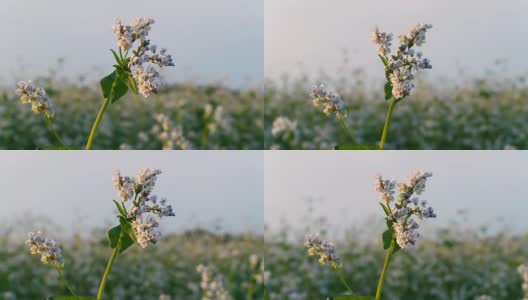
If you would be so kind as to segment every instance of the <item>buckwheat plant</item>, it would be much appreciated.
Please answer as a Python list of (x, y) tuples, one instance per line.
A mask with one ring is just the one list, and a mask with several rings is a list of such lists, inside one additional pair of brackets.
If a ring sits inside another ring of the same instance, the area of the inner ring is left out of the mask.
[(167, 54), (167, 49), (161, 48), (158, 52), (158, 47), (150, 42), (148, 36), (151, 29), (151, 25), (155, 23), (153, 19), (145, 17), (137, 18), (129, 25), (123, 25), (120, 19), (116, 19), (115, 23), (112, 29), (117, 41), (118, 50), (111, 50), (116, 62), (113, 72), (101, 80), (100, 83), (103, 93), (105, 99), (95, 120), (86, 145), (87, 150), (91, 149), (99, 124), (109, 103), (114, 103), (120, 99), (127, 93), (129, 89), (135, 94), (142, 94), (146, 99), (152, 94), (157, 92), (159, 88), (159, 70), (165, 67), (174, 65), (171, 55)]
[(527, 266), (523, 264), (518, 267), (518, 271), (521, 276), (523, 281), (522, 286), (523, 293), (524, 295), (523, 300), (528, 300), (528, 266)]
[(32, 254), (40, 254), (42, 263), (53, 263), (58, 271), (67, 288), (74, 297), (60, 296), (59, 299), (93, 299), (102, 300), (107, 280), (117, 256), (130, 247), (136, 244), (143, 248), (156, 244), (160, 238), (159, 223), (162, 218), (175, 215), (172, 206), (168, 204), (166, 199), (159, 199), (156, 195), (152, 194), (157, 178), (161, 171), (157, 169), (146, 168), (139, 171), (135, 177), (122, 176), (119, 170), (115, 171), (112, 181), (117, 192), (118, 200), (113, 201), (119, 213), (117, 217), (120, 223), (108, 231), (110, 246), (113, 250), (102, 277), (96, 298), (91, 296), (77, 297), (62, 276), (60, 270), (64, 268), (64, 263), (61, 250), (53, 240), (42, 237), (40, 232), (30, 234), (26, 244), (30, 245)]
[[(396, 181), (384, 179), (379, 175), (375, 181), (375, 190), (380, 194), (380, 204), (385, 214), (385, 219), (387, 228), (382, 234), (383, 247), (387, 251), (376, 291), (375, 296), (340, 296), (334, 299), (350, 300), (357, 299), (362, 299), (367, 300), (371, 299), (380, 300), (382, 293), (383, 285), (392, 256), (400, 250), (407, 249), (416, 243), (419, 237), (418, 230), (419, 226), (418, 222), (428, 218), (435, 218), (436, 215), (432, 207), (428, 206), (427, 202), (418, 198), (425, 190), (427, 179), (433, 175), (429, 172), (416, 171), (408, 177), (406, 181), (398, 183)], [(342, 264), (336, 249), (332, 243), (320, 239), (316, 236), (309, 236), (304, 243), (307, 248), (309, 256), (319, 256), (319, 262), (324, 265), (329, 264), (335, 270), (341, 269)], [(351, 294), (351, 289), (339, 273), (342, 282)]]
[(44, 89), (36, 86), (30, 81), (24, 82), (26, 81), (18, 81), (17, 86), (16, 92), (20, 97), (20, 101), (23, 103), (29, 103), (32, 107), (32, 111), (36, 114), (43, 114), (46, 125), (51, 132), (60, 144), (62, 146), (64, 146), (62, 140), (58, 134), (53, 127), (54, 113), (52, 102)]
[[(387, 229), (382, 235), (384, 247), (387, 251), (385, 260), (376, 293), (376, 300), (380, 300), (385, 277), (392, 255), (401, 249), (407, 248), (411, 245), (415, 245), (419, 236), (418, 230), (419, 226), (418, 221), (428, 218), (435, 218), (436, 216), (432, 207), (428, 206), (427, 202), (418, 198), (425, 190), (427, 179), (433, 175), (429, 172), (416, 171), (408, 177), (405, 182), (396, 183), (395, 181), (383, 179), (380, 175), (377, 177), (375, 183), (375, 189), (380, 195), (380, 204), (386, 215), (386, 221)], [(398, 193), (395, 192), (397, 186)]]
[(72, 295), (75, 295), (73, 291), (67, 281), (63, 275), (61, 270), (64, 269), (64, 261), (61, 248), (57, 244), (54, 240), (47, 238), (43, 236), (41, 231), (35, 232), (28, 232), (28, 239), (25, 243), (30, 247), (30, 251), (32, 255), (37, 254), (41, 255), (41, 262), (46, 265), (53, 264), (59, 275), (61, 281)]
[(415, 50), (426, 42), (426, 32), (433, 27), (429, 24), (417, 23), (409, 28), (407, 32), (399, 36), (400, 44), (397, 50), (396, 54), (391, 54), (391, 49), (393, 36), (392, 33), (381, 32), (377, 26), (372, 34), (371, 42), (376, 45), (378, 54), (385, 68), (385, 72), (386, 82), (384, 87), (385, 99), (390, 101), (385, 123), (382, 133), (379, 148), (383, 151), (387, 137), (393, 112), (395, 105), (409, 95), (414, 87), (413, 81), (416, 71), (424, 69), (431, 69), (432, 67), (429, 60), (423, 56), (422, 52)]

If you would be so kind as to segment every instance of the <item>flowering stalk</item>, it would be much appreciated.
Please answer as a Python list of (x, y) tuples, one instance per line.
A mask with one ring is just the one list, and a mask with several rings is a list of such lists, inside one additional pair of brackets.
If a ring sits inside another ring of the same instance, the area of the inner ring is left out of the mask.
[(62, 140), (54, 128), (52, 122), (54, 118), (54, 113), (53, 106), (51, 100), (44, 89), (36, 86), (30, 81), (25, 82), (20, 80), (17, 84), (16, 92), (20, 97), (20, 101), (23, 103), (27, 103), (31, 104), (33, 112), (36, 114), (40, 114), (44, 115), (44, 119), (47, 127), (57, 140), (61, 146), (65, 146)]
[(409, 95), (414, 87), (413, 80), (417, 71), (421, 69), (432, 69), (429, 59), (425, 58), (421, 52), (415, 50), (415, 46), (420, 48), (425, 42), (425, 35), (428, 29), (433, 28), (430, 24), (417, 23), (410, 28), (407, 33), (399, 36), (400, 44), (396, 55), (390, 55), (393, 37), (392, 33), (381, 32), (377, 26), (372, 34), (371, 42), (377, 46), (377, 52), (385, 68), (385, 72), (386, 82), (384, 88), (385, 100), (390, 100), (389, 107), (379, 146), (380, 150), (384, 149), (394, 108), (397, 103)]
[(96, 117), (86, 144), (86, 150), (90, 150), (92, 146), (97, 130), (108, 105), (117, 101), (127, 94), (129, 89), (135, 94), (142, 94), (145, 98), (149, 97), (152, 93), (157, 93), (159, 86), (159, 69), (168, 66), (174, 66), (173, 60), (171, 55), (167, 54), (167, 50), (163, 48), (158, 52), (157, 46), (152, 44), (148, 38), (151, 27), (151, 25), (155, 23), (153, 19), (144, 17), (142, 18), (137, 18), (129, 25), (122, 25), (121, 20), (117, 18), (115, 25), (111, 28), (116, 37), (119, 50), (117, 51), (111, 50), (116, 62), (114, 66), (115, 70), (110, 74), (102, 79), (100, 83), (103, 93), (104, 101)]

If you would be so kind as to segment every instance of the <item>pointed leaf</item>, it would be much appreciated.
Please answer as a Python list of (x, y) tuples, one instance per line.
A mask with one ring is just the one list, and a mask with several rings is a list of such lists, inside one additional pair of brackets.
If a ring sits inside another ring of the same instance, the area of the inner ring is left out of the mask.
[(117, 63), (120, 65), (122, 65), (123, 62), (122, 61), (118, 54), (112, 49), (111, 50), (111, 51), (115, 58)]
[(122, 216), (126, 217), (127, 215), (127, 214), (123, 207), (120, 203), (115, 200), (112, 201), (115, 203), (115, 204), (118, 210)]
[(387, 216), (389, 216), (391, 213), (388, 207), (384, 204), (380, 202), (380, 204), (384, 211)]
[(101, 88), (103, 92), (104, 98), (109, 99), (113, 103), (115, 102), (124, 96), (128, 90), (127, 84), (122, 80), (123, 72), (116, 68), (112, 73), (105, 77), (100, 81)]
[(385, 56), (378, 54), (378, 56), (379, 56), (381, 60), (385, 67), (386, 66), (388, 65), (388, 60)]
[(392, 241), (394, 237), (393, 234), (393, 230), (391, 229), (387, 229), (382, 233), (382, 237), (383, 245), (384, 249), (388, 249), (389, 248)]
[[(114, 227), (108, 231), (108, 235), (110, 243), (111, 248), (114, 249), (118, 246), (121, 233), (122, 229), (121, 225), (117, 225), (119, 226)], [(123, 235), (121, 239), (121, 243), (119, 247), (119, 253), (121, 253), (131, 246), (135, 243), (134, 241), (126, 231), (123, 231)]]

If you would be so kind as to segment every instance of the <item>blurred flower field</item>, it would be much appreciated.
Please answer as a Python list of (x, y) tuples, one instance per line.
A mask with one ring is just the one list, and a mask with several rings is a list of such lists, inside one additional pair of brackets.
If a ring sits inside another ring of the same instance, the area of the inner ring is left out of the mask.
[[(128, 254), (118, 257), (108, 281), (106, 292), (106, 299), (197, 299), (206, 299), (201, 286), (201, 274), (196, 270), (199, 265), (207, 266), (223, 278), (224, 287), (229, 294), (230, 299), (263, 299), (263, 261), (262, 257), (263, 241), (262, 236), (250, 234), (237, 235), (213, 233), (198, 229), (180, 234), (166, 234), (156, 247), (142, 248), (137, 246), (127, 249)], [(24, 243), (25, 235), (16, 229), (4, 229), (0, 238), (0, 299), (42, 299), (54, 295), (67, 294), (54, 269), (40, 263), (38, 257), (32, 256)], [(91, 236), (104, 237), (99, 240), (90, 240), (77, 235), (62, 244), (65, 264), (64, 273), (71, 286), (80, 294), (95, 295), (110, 252), (104, 232), (98, 231)]]
[[(147, 99), (131, 93), (116, 103), (109, 105), (94, 143), (94, 149), (263, 149), (263, 105), (260, 87), (249, 87), (238, 89), (228, 88), (221, 84), (198, 85), (186, 84), (178, 85), (164, 85), (157, 95), (152, 95)], [(78, 83), (59, 84), (56, 78), (50, 76), (34, 80), (38, 85), (44, 87), (52, 102), (55, 113), (53, 125), (66, 146), (84, 148), (94, 119), (104, 99), (97, 83), (90, 84)], [(43, 149), (56, 143), (42, 116), (34, 114), (28, 106), (21, 103), (15, 93), (15, 84), (12, 89), (0, 88), (0, 149)]]
[[(523, 300), (523, 278), (518, 269), (520, 265), (528, 263), (528, 234), (517, 235), (511, 234), (511, 229), (498, 224), (499, 229), (495, 226), (496, 231), (489, 228), (469, 229), (464, 225), (465, 215), (460, 215), (459, 221), (452, 221), (449, 225), (423, 233), (420, 241), (417, 245), (401, 251), (391, 262), (384, 288), (383, 299), (397, 300), (420, 299), (443, 300), (476, 300), (484, 299), (507, 300)], [(317, 262), (317, 258), (308, 255), (304, 245), (305, 233), (318, 232), (323, 236), (331, 236), (341, 258), (343, 276), (356, 295), (372, 295), (375, 291), (383, 264), (385, 254), (379, 232), (384, 225), (371, 221), (349, 226), (330, 225), (329, 220), (312, 213), (303, 217), (303, 228), (293, 227), (286, 220), (280, 227), (268, 228), (265, 237), (266, 272), (269, 272), (266, 286), (271, 299), (283, 300), (322, 299), (335, 294), (346, 294), (346, 289), (333, 269)]]
[[(526, 117), (528, 113), (528, 83), (525, 76), (510, 78), (495, 71), (491, 71), (485, 75), (468, 79), (462, 76), (457, 82), (419, 78), (412, 95), (402, 101), (394, 112), (386, 149), (458, 149), (528, 149), (528, 123)], [(268, 81), (265, 85), (265, 149), (331, 149), (350, 140), (348, 134), (333, 117), (327, 116), (313, 106), (309, 88), (323, 81), (341, 95), (348, 116), (345, 122), (358, 144), (374, 146), (378, 145), (387, 112), (388, 103), (384, 100), (383, 83), (370, 80), (362, 70), (345, 67), (336, 75), (321, 74), (316, 80), (306, 75), (295, 77), (285, 76), (282, 81)]]

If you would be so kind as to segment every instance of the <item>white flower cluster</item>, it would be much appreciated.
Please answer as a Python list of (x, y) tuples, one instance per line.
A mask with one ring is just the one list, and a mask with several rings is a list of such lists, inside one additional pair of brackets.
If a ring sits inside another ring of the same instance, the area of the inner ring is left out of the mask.
[[(412, 218), (415, 216), (420, 220), (424, 218), (435, 218), (436, 216), (432, 207), (428, 206), (426, 201), (420, 200), (417, 196), (422, 194), (425, 190), (426, 179), (432, 176), (432, 173), (428, 172), (417, 171), (407, 178), (406, 182), (396, 184), (396, 181), (385, 180), (379, 175), (375, 181), (375, 190), (380, 194), (380, 198), (384, 204), (391, 211), (387, 219), (393, 222), (393, 229), (396, 235), (396, 240), (399, 246), (403, 249), (409, 244), (414, 245), (419, 235), (417, 231), (420, 225)], [(396, 194), (395, 189), (397, 185), (399, 191), (396, 198), (393, 196)]]
[[(151, 25), (156, 22), (150, 18), (144, 17), (142, 18), (137, 18), (129, 25), (123, 25), (120, 19), (116, 19), (115, 23), (112, 29), (116, 37), (119, 50), (127, 52), (132, 50), (130, 58), (128, 62), (128, 67), (133, 70), (132, 73), (138, 85), (138, 90), (144, 97), (148, 97), (153, 93), (158, 92), (159, 82), (159, 72), (154, 66), (161, 68), (167, 66), (175, 66), (171, 55), (167, 54), (167, 50), (163, 48), (158, 52), (157, 46), (150, 43), (148, 36), (151, 29)], [(138, 46), (134, 49), (132, 49), (135, 42)]]
[(223, 276), (217, 272), (211, 267), (200, 264), (197, 266), (196, 270), (201, 276), (201, 282), (200, 286), (202, 290), (202, 300), (228, 300), (232, 299), (230, 295), (224, 286)]
[(341, 260), (337, 251), (334, 245), (330, 242), (321, 240), (317, 235), (309, 235), (306, 239), (304, 245), (308, 248), (308, 255), (312, 256), (316, 255), (320, 256), (319, 261), (322, 265), (329, 264), (335, 269), (342, 267)]
[(209, 121), (207, 126), (210, 133), (213, 134), (220, 128), (225, 130), (229, 130), (230, 126), (230, 121), (226, 115), (225, 111), (223, 106), (218, 106), (214, 107), (208, 103), (204, 107), (204, 117)]
[(371, 41), (377, 45), (378, 54), (389, 60), (385, 70), (388, 75), (388, 79), (392, 86), (392, 93), (395, 99), (399, 100), (409, 95), (414, 86), (412, 82), (414, 78), (414, 72), (420, 69), (431, 69), (432, 67), (428, 58), (423, 57), (422, 52), (416, 51), (414, 46), (419, 47), (424, 44), (427, 30), (432, 28), (432, 25), (420, 23), (417, 23), (410, 28), (407, 33), (399, 36), (400, 44), (396, 55), (387, 56), (391, 53), (390, 49), (392, 38), (392, 34), (379, 31), (377, 26), (372, 35)]
[(172, 206), (167, 203), (166, 199), (158, 200), (157, 196), (151, 194), (156, 182), (157, 176), (162, 173), (159, 169), (146, 168), (139, 171), (134, 180), (127, 176), (121, 176), (119, 170), (116, 170), (112, 180), (122, 202), (132, 201), (128, 218), (135, 218), (132, 222), (132, 226), (136, 235), (136, 239), (139, 245), (144, 248), (151, 244), (155, 244), (158, 240), (161, 234), (157, 229), (159, 226), (159, 220), (166, 216), (175, 216)]
[(476, 298), (474, 299), (477, 300), (493, 300), (493, 298), (487, 295), (481, 295)]
[(344, 108), (344, 103), (340, 96), (336, 92), (327, 91), (323, 83), (319, 85), (312, 87), (311, 96), (314, 99), (312, 104), (316, 107), (323, 106), (323, 111), (326, 115), (330, 115), (334, 113), (338, 119), (343, 120), (347, 118), (346, 112)]
[(37, 87), (30, 81), (25, 82), (20, 80), (17, 84), (16, 92), (20, 97), (20, 101), (23, 103), (31, 103), (32, 107), (32, 111), (35, 113), (42, 113), (48, 118), (53, 118), (54, 114), (52, 104), (50, 99), (43, 88)]
[(64, 262), (61, 249), (57, 245), (55, 241), (51, 239), (43, 237), (41, 232), (37, 231), (36, 233), (32, 232), (28, 233), (28, 239), (25, 243), (30, 246), (31, 254), (40, 254), (42, 263), (47, 264), (51, 262), (58, 268), (64, 268)]
[(167, 150), (176, 149), (187, 150), (192, 148), (191, 144), (185, 137), (181, 126), (174, 126), (173, 122), (167, 115), (163, 114), (156, 114), (155, 119), (158, 124), (153, 127), (151, 131), (153, 134), (157, 135), (162, 144), (162, 149)]
[(523, 282), (522, 284), (522, 288), (524, 293), (524, 297), (523, 300), (528, 300), (528, 266), (523, 264), (518, 267), (518, 271), (519, 273), (522, 277)]
[(297, 127), (297, 123), (298, 122), (292, 121), (286, 117), (280, 116), (274, 120), (272, 127), (272, 136), (275, 137), (287, 133), (294, 133)]

